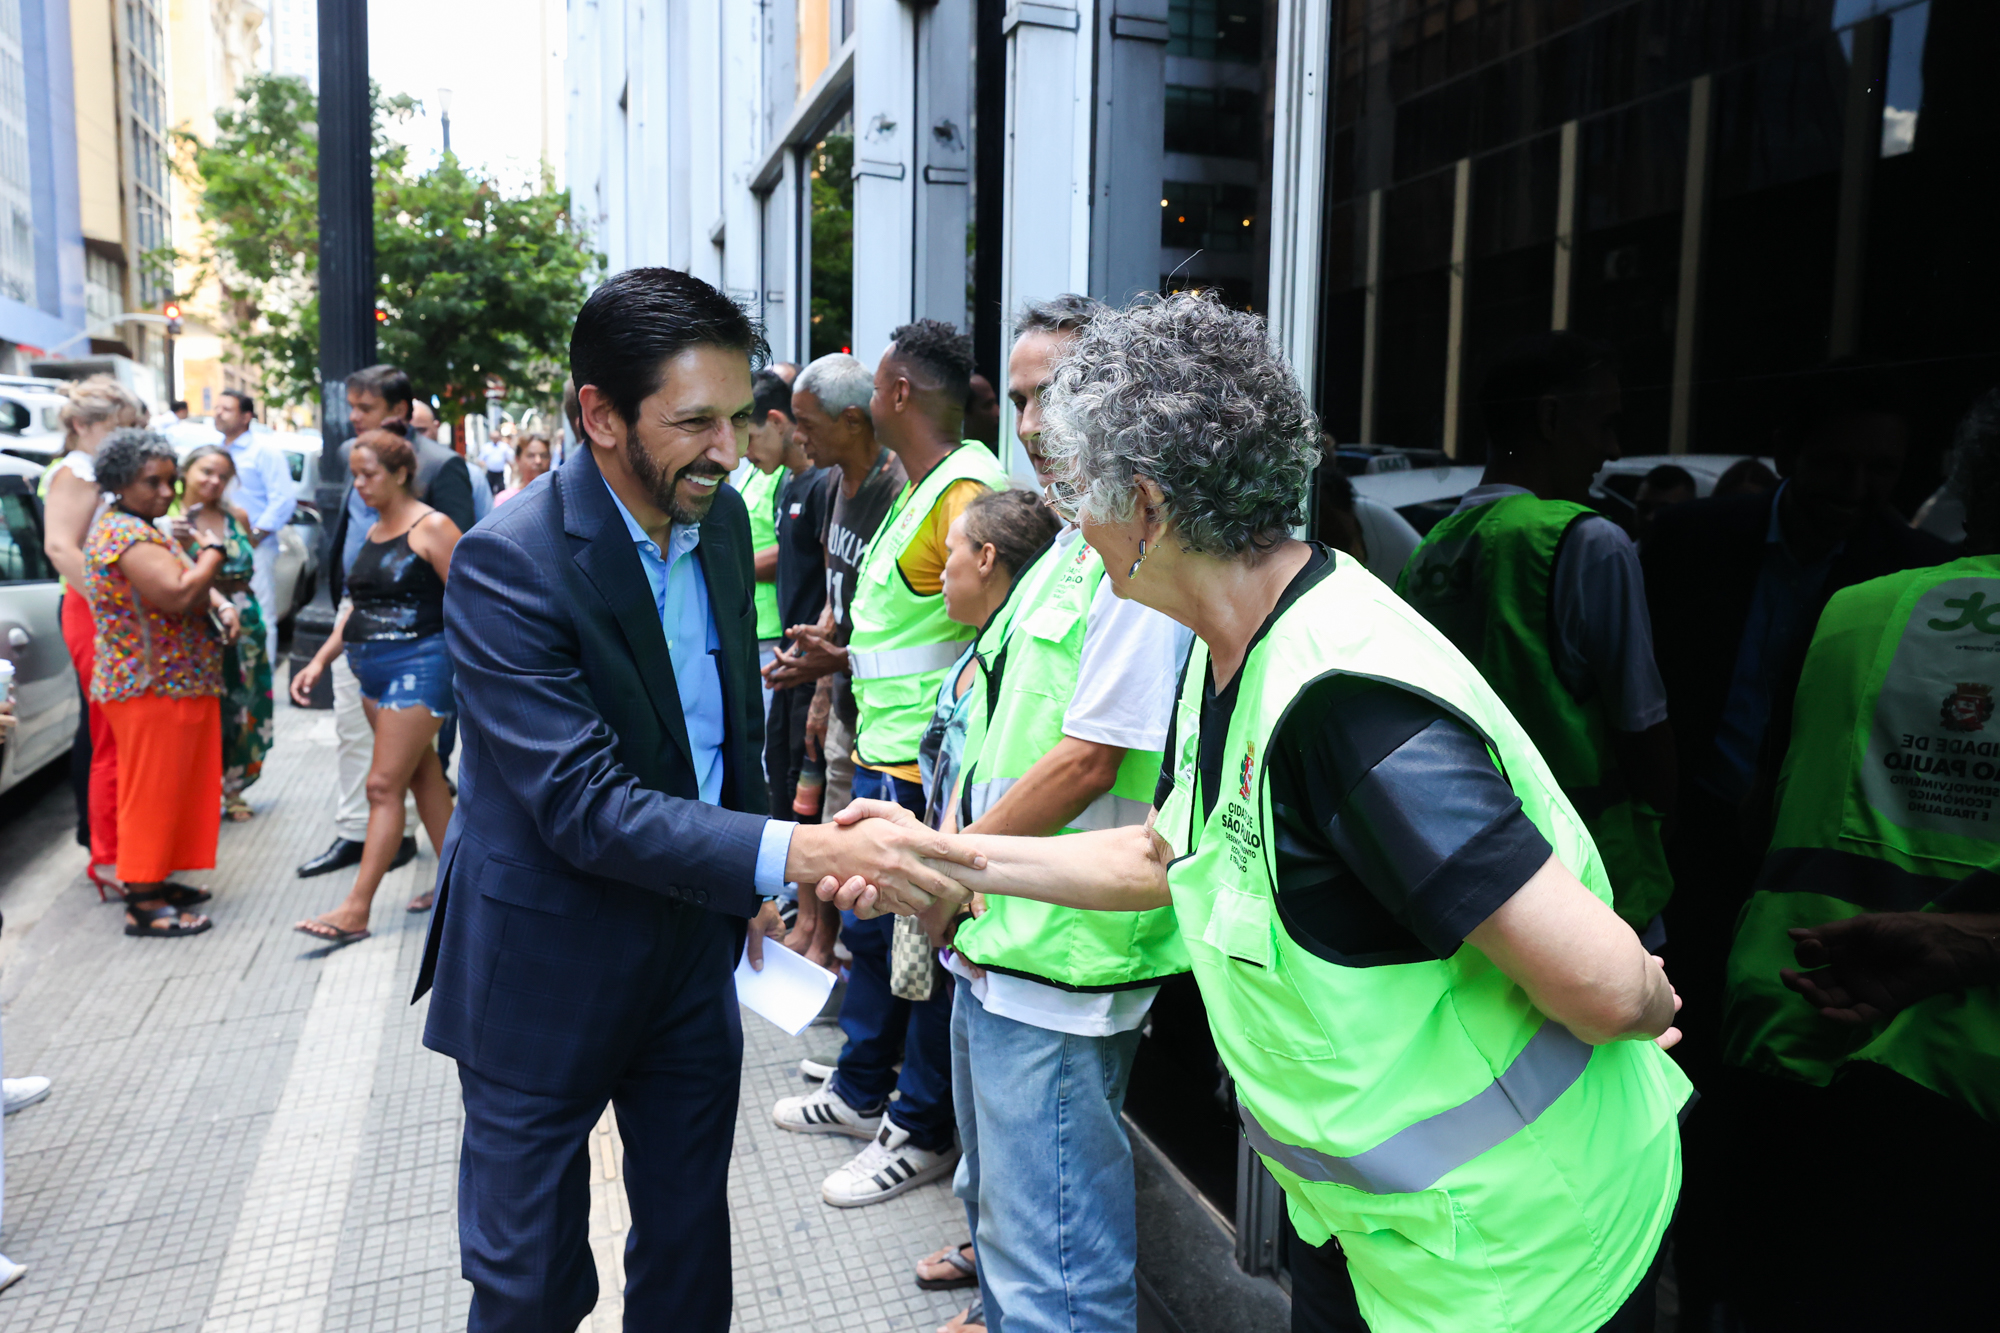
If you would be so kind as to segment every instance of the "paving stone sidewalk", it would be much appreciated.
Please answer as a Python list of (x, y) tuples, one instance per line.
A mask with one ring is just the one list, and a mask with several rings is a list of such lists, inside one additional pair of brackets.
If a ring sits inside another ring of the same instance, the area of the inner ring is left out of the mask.
[[(455, 1184), (460, 1119), (454, 1065), (420, 1045), (425, 1005), (408, 1003), (429, 919), (403, 910), (436, 869), (430, 848), (383, 884), (368, 940), (328, 954), (288, 928), (337, 901), (353, 872), (300, 881), (292, 870), (330, 838), (334, 754), (331, 716), (279, 706), (277, 747), (250, 796), (258, 818), (223, 828), (218, 869), (194, 878), (215, 888), (213, 931), (185, 941), (126, 939), (116, 905), (99, 905), (67, 833), (67, 790), (53, 790), (0, 833), (0, 969), (6, 1070), (52, 1076), (54, 1095), (5, 1122), (5, 1214), (0, 1249), (30, 1271), (0, 1298), (0, 1329), (58, 1333), (324, 1333), (463, 1329), (470, 1289), (457, 1275)], [(934, 1328), (964, 1304), (964, 1292), (920, 1293), (909, 1272), (918, 1255), (964, 1237), (963, 1212), (942, 1182), (868, 1209), (837, 1211), (818, 1202), (818, 1182), (860, 1146), (851, 1140), (790, 1135), (770, 1123), (770, 1103), (801, 1088), (799, 1055), (834, 1038), (823, 1029), (796, 1040), (746, 1012), (743, 1093), (730, 1186), (737, 1329), (750, 1333)], [(619, 1329), (625, 1211), (617, 1136), (608, 1118), (591, 1138), (592, 1229), (603, 1295), (587, 1329)]]

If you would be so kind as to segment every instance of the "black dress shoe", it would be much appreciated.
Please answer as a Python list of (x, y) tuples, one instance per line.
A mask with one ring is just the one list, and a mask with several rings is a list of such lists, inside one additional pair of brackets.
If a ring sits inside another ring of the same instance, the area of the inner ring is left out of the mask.
[(360, 841), (337, 838), (325, 852), (297, 867), (296, 876), (303, 878), (316, 876), (359, 864), (362, 857), (363, 845)]
[(415, 859), (417, 852), (415, 837), (407, 836), (402, 839), (397, 852), (389, 867), (392, 870), (402, 867)]

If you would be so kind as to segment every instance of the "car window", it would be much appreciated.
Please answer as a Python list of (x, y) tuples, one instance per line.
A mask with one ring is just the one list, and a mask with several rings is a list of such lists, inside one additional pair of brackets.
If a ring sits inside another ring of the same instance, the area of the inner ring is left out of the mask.
[(303, 453), (288, 450), (284, 451), (293, 482), (297, 482), (302, 478), (305, 460)]
[(0, 585), (54, 580), (55, 574), (42, 550), (42, 535), (34, 501), (24, 493), (0, 493)]
[(0, 398), (0, 432), (16, 435), (24, 434), (33, 421), (33, 415), (27, 406), (15, 400), (7, 398)]

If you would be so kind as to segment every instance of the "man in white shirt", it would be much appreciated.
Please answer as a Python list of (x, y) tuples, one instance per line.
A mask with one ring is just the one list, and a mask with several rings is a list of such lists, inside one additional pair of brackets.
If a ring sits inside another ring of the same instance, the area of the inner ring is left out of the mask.
[(506, 470), (513, 457), (514, 447), (511, 431), (502, 431), (490, 436), (480, 453), (480, 460), (485, 470), (489, 494), (496, 494), (506, 487)]
[[(1137, 1321), (1135, 1188), (1130, 1147), (1120, 1117), (1126, 1084), (1160, 979), (1188, 968), (1170, 909), (1126, 916), (1117, 945), (1087, 935), (1104, 922), (1041, 916), (1007, 924), (992, 916), (977, 928), (965, 923), (947, 965), (959, 977), (952, 1026), (954, 1099), (963, 1156), (953, 1185), (971, 1222), (982, 1306), (961, 1317), (961, 1325), (1002, 1330), (1133, 1328)], [(970, 832), (1041, 836), (1068, 829), (1144, 822), (1192, 633), (1157, 612), (1117, 596), (1072, 524), (1022, 576), (1008, 644), (986, 666), (1000, 693), (977, 755), (968, 741), (956, 814)], [(1052, 480), (1040, 450), (1040, 400), (1064, 348), (1101, 307), (1084, 297), (1066, 296), (1028, 306), (1019, 319), (1007, 374), (1018, 434), (1044, 488)], [(1073, 676), (1013, 641), (1056, 637), (1073, 645), (1074, 612), (1061, 590), (1062, 575), (1097, 570), (1088, 604)], [(1025, 763), (1016, 727), (1054, 736), (1058, 709), (1060, 736), (1041, 757)]]
[(297, 486), (282, 451), (256, 438), (251, 430), (256, 416), (253, 396), (238, 390), (224, 390), (215, 405), (213, 421), (234, 464), (236, 474), (228, 495), (250, 518), (254, 548), (253, 593), (264, 613), (269, 661), (277, 661), (278, 623), (287, 608), (279, 603), (275, 579), (280, 532), (290, 521), (297, 507)]

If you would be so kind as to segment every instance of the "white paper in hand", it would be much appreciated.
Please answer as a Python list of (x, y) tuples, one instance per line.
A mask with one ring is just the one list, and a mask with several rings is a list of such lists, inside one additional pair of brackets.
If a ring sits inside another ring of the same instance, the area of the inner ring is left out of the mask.
[(739, 959), (734, 975), (739, 1002), (794, 1036), (803, 1031), (822, 1010), (837, 979), (835, 975), (771, 939), (764, 940), (762, 971), (752, 970), (746, 953)]

